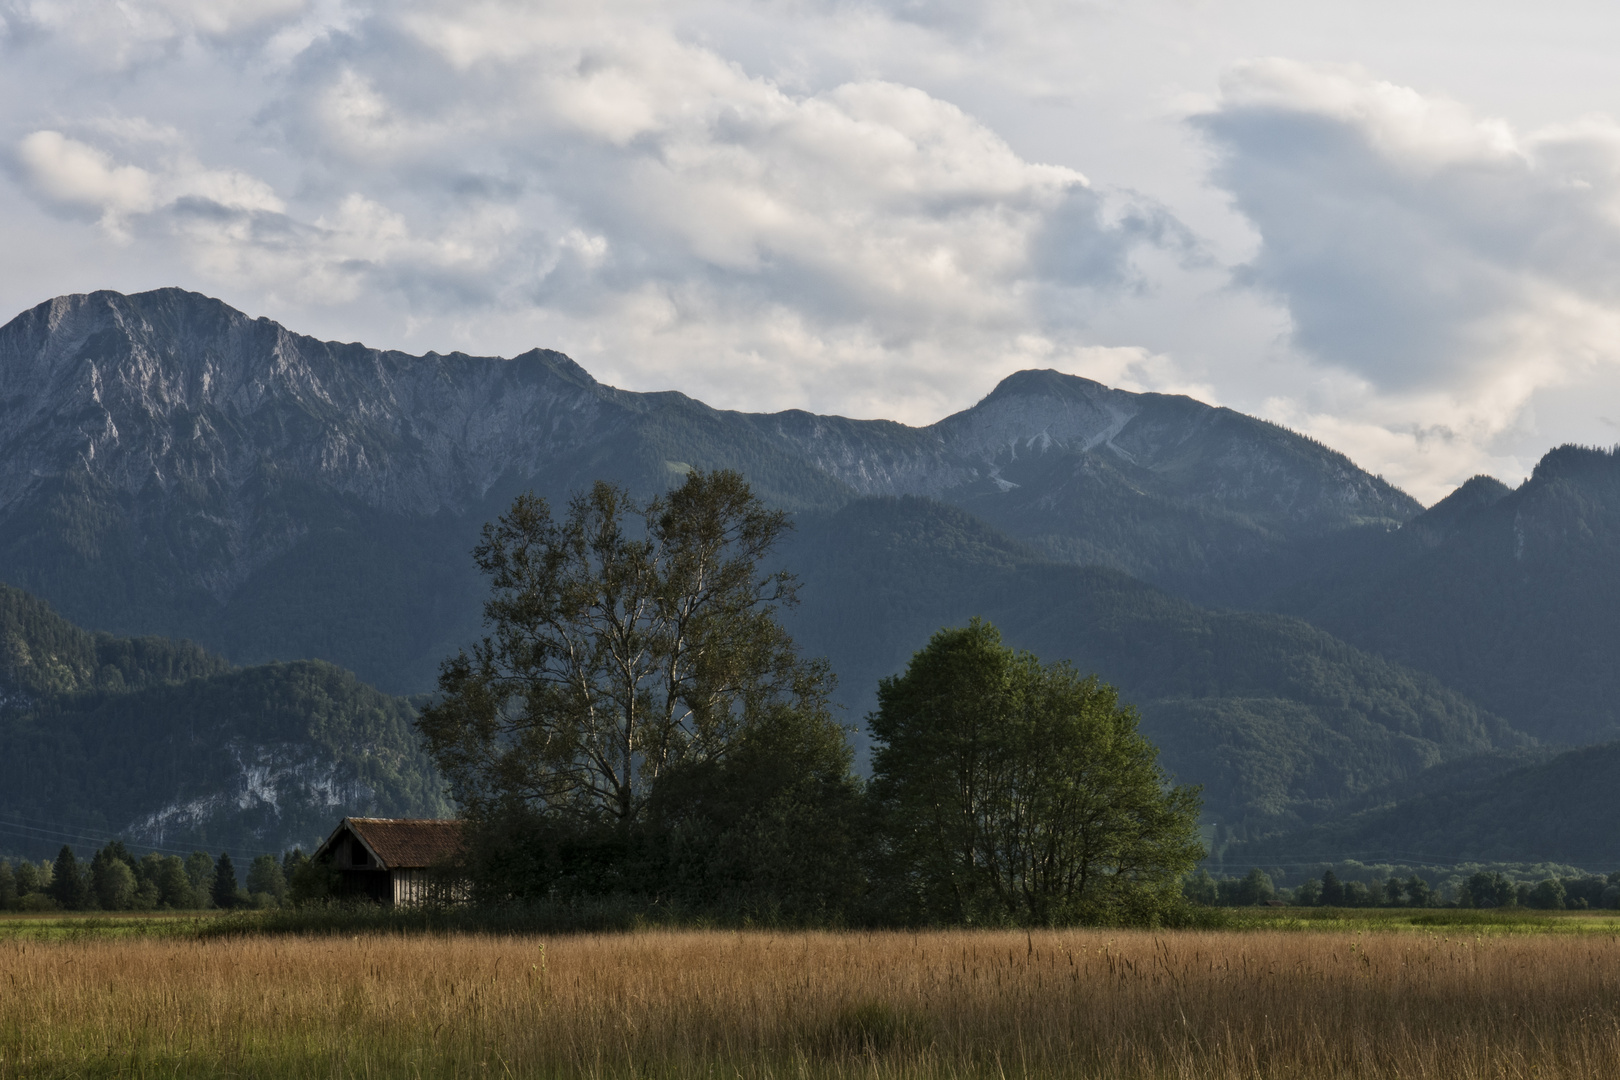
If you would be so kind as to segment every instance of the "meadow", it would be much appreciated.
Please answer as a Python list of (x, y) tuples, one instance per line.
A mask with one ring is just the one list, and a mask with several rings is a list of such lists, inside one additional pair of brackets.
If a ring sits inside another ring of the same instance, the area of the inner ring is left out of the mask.
[(1610, 930), (1576, 933), (1514, 933), (1451, 927), (1391, 932), (1334, 928), (1309, 930), (800, 933), (664, 930), (556, 937), (425, 934), (171, 936), (75, 936), (60, 940), (0, 939), (0, 1077), (1011, 1077), (1341, 1077), (1530, 1078), (1620, 1076), (1620, 939)]

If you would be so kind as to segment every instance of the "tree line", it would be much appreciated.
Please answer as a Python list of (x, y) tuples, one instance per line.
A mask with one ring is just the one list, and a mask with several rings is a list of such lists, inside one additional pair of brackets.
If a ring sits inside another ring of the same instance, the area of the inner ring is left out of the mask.
[(1293, 906), (1415, 908), (1524, 908), (1542, 910), (1620, 909), (1620, 871), (1606, 875), (1550, 876), (1535, 882), (1512, 879), (1500, 871), (1478, 870), (1459, 883), (1453, 896), (1447, 896), (1420, 876), (1375, 878), (1369, 881), (1343, 880), (1330, 869), (1320, 879), (1309, 878), (1293, 889), (1276, 887), (1266, 872), (1254, 867), (1246, 876), (1215, 878), (1203, 869), (1183, 880), (1183, 894), (1189, 902), (1203, 906), (1241, 907), (1278, 903)]
[(291, 849), (279, 859), (267, 853), (250, 861), (243, 883), (228, 852), (216, 858), (201, 850), (185, 856), (148, 853), (137, 857), (120, 841), (112, 841), (96, 851), (88, 861), (79, 860), (70, 846), (64, 845), (54, 861), (0, 860), (0, 910), (137, 911), (267, 908), (299, 898), (300, 887), (310, 893), (313, 874), (308, 857), (299, 849)]
[(1204, 853), (1197, 837), (1198, 791), (1169, 782), (1131, 707), (1098, 679), (1012, 649), (982, 620), (936, 632), (901, 675), (882, 680), (869, 728), (874, 747), (870, 782), (855, 777), (847, 733), (828, 703), (833, 678), (825, 663), (802, 658), (779, 618), (797, 600), (794, 576), (770, 569), (772, 551), (789, 525), (784, 514), (766, 509), (736, 472), (692, 473), (670, 493), (641, 501), (614, 484), (598, 483), (557, 517), (545, 500), (525, 494), (484, 531), (474, 557), (490, 584), (485, 637), (443, 664), (437, 698), (417, 720), (427, 748), (468, 824), (465, 872), (475, 901), (486, 906), (616, 904), (681, 916), (816, 923), (1022, 925), (1168, 921), (1187, 909), (1179, 881)]

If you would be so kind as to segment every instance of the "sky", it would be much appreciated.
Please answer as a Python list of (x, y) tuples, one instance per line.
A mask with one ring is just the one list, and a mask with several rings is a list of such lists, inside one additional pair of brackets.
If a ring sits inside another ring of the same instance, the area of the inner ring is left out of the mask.
[(1575, 2), (1228, 0), (602, 2), (510, 3), (491, 0), (0, 0), (0, 319), (64, 293), (184, 286), (315, 336), (402, 350), (514, 355), (538, 346), (566, 351), (602, 381), (634, 390), (678, 389), (719, 407), (764, 411), (792, 408), (926, 424), (975, 402), (1013, 370), (1050, 367), (1132, 390), (1183, 393), (1267, 418), (1317, 438), (1428, 503), (1480, 472), (1517, 485), (1551, 446), (1620, 442), (1620, 32), (1620, 5)]

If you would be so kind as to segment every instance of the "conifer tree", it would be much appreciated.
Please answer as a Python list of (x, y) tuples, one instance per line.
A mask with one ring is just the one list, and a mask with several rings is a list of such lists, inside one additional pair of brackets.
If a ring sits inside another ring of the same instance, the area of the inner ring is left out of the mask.
[(51, 883), (49, 895), (63, 908), (69, 910), (81, 910), (86, 906), (88, 889), (76, 857), (68, 845), (63, 845), (53, 866)]
[(215, 876), (211, 891), (211, 896), (214, 906), (223, 909), (235, 908), (238, 899), (237, 895), (238, 883), (232, 862), (228, 853), (222, 853), (215, 865)]

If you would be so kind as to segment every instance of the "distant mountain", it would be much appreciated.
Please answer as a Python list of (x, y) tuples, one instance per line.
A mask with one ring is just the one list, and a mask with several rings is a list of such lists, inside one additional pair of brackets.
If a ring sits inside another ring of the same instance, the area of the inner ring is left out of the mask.
[[(1211, 821), (1240, 840), (1312, 825), (1443, 767), (1527, 746), (1515, 724), (1550, 739), (1603, 734), (1613, 723), (1610, 463), (1576, 454), (1513, 494), (1481, 480), (1430, 511), (1334, 451), (1274, 425), (1183, 397), (1130, 393), (1046, 370), (1013, 374), (975, 406), (923, 428), (789, 411), (770, 415), (719, 411), (677, 393), (634, 394), (602, 385), (564, 355), (538, 350), (511, 359), (393, 352), (314, 340), (188, 291), (61, 296), (0, 326), (0, 579), (38, 594), (77, 623), (113, 633), (195, 639), (211, 650), (94, 638), (117, 656), (84, 653), (71, 683), (36, 692), (14, 679), (8, 729), (41, 765), (6, 773), (60, 813), (119, 828), (243, 830), (264, 837), (351, 781), (398, 807), (429, 805), (404, 706), (315, 657), (396, 693), (430, 689), (438, 662), (477, 635), (484, 587), (469, 556), (480, 528), (527, 488), (556, 501), (602, 477), (646, 494), (666, 489), (692, 468), (735, 468), (799, 525), (781, 558), (805, 580), (793, 628), (808, 651), (831, 657), (852, 721), (863, 717), (879, 677), (897, 672), (934, 629), (983, 614), (1011, 641), (1119, 683), (1182, 780), (1204, 783)], [(102, 767), (53, 772), (53, 762), (134, 762), (161, 781), (158, 803), (92, 780)], [(159, 757), (179, 745), (209, 764), (189, 787)], [(291, 800), (261, 798), (256, 776), (286, 776)], [(132, 657), (144, 647), (173, 658), (162, 677)], [(343, 780), (309, 772), (315, 760), (341, 763)], [(1270, 603), (1284, 613), (1217, 611), (1197, 604), (1258, 608)], [(174, 717), (205, 717), (180, 741)]]
[(382, 694), (332, 665), (317, 660), (239, 669), (189, 643), (153, 638), (131, 639), (87, 632), (56, 616), (44, 603), (13, 588), (0, 587), (0, 851), (42, 857), (68, 841), (81, 848), (115, 835), (137, 844), (242, 852), (273, 851), (318, 840), (348, 814), (442, 815), (449, 810), (411, 728), (412, 713), (405, 701)]
[(1324, 852), (1369, 863), (1421, 863), (1431, 861), (1562, 863), (1597, 871), (1620, 870), (1620, 837), (1608, 808), (1609, 793), (1620, 787), (1620, 741), (1570, 751), (1510, 768), (1466, 769), (1453, 778), (1442, 769), (1419, 785), (1430, 789), (1304, 830), (1236, 846), (1227, 855), (1231, 867), (1319, 861)]
[(873, 707), (877, 679), (899, 672), (934, 630), (982, 615), (997, 623), (1009, 644), (1032, 650), (1046, 660), (1066, 659), (1116, 685), (1143, 712), (1143, 729), (1162, 749), (1162, 761), (1181, 781), (1205, 785), (1206, 818), (1233, 836), (1261, 835), (1321, 819), (1370, 791), (1416, 777), (1434, 765), (1528, 745), (1531, 741), (1437, 680), (1347, 645), (1293, 617), (1206, 610), (1109, 569), (1062, 566), (958, 508), (920, 497), (859, 499), (830, 515), (803, 516), (783, 559), (801, 572), (803, 602), (790, 626), (804, 648), (830, 657), (853, 721)]
[(1487, 477), (1476, 478), (1398, 530), (1348, 531), (1317, 545), (1314, 573), (1275, 596), (1272, 606), (1299, 615), (1360, 646), (1433, 674), (1543, 741), (1576, 746), (1620, 737), (1620, 452), (1567, 446), (1548, 452), (1525, 483), (1514, 491)]
[(537, 350), (512, 359), (403, 354), (313, 340), (191, 292), (167, 289), (131, 296), (105, 292), (56, 298), (0, 327), (0, 578), (39, 594), (79, 623), (120, 633), (154, 633), (198, 639), (240, 663), (322, 656), (394, 692), (425, 690), (444, 654), (476, 633), (480, 587), (467, 555), (479, 528), (525, 487), (557, 499), (599, 477), (659, 491), (688, 468), (738, 468), (768, 501), (793, 511), (831, 511), (863, 495), (924, 495), (965, 507), (1056, 560), (1111, 566), (1196, 597), (1243, 598), (1274, 579), (1275, 563), (1301, 541), (1372, 523), (1389, 529), (1418, 513), (1418, 504), (1331, 450), (1270, 424), (1180, 397), (1128, 393), (1050, 371), (1012, 375), (976, 406), (924, 428), (790, 412), (764, 415), (717, 411), (677, 393), (633, 394), (601, 385), (562, 354)]

